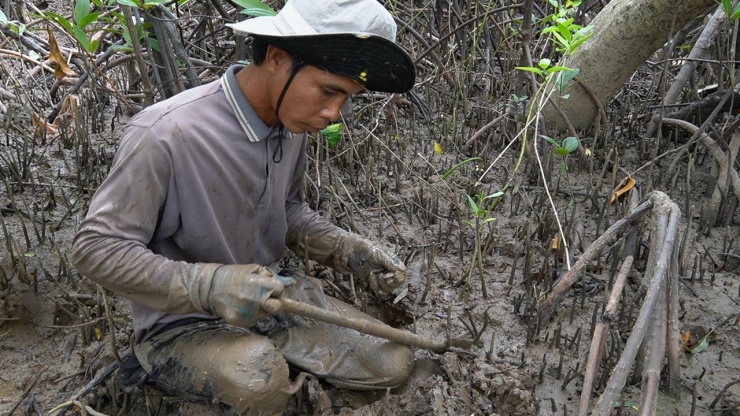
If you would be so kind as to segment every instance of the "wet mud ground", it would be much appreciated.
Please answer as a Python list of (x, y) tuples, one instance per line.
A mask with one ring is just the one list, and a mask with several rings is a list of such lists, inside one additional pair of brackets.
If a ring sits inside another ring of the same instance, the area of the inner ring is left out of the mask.
[[(420, 84), (416, 91), (428, 107), (428, 117), (407, 97), (360, 94), (343, 113), (346, 130), (336, 149), (320, 138), (312, 138), (306, 175), (307, 200), (312, 207), (340, 226), (374, 240), (403, 257), (409, 269), (408, 285), (395, 294), (378, 296), (361, 283), (309, 263), (307, 268), (324, 282), (326, 291), (394, 326), (440, 341), (448, 337), (477, 340), (472, 347), (438, 354), (417, 348), (415, 369), (408, 383), (392, 391), (352, 392), (309, 380), (291, 403), (286, 415), (576, 415), (595, 318), (606, 303), (619, 242), (612, 243), (569, 292), (550, 322), (539, 323), (532, 319), (533, 308), (564, 269), (562, 251), (552, 250), (559, 217), (567, 237), (573, 228), (582, 228), (580, 253), (627, 212), (627, 196), (611, 204), (609, 198), (631, 172), (641, 197), (653, 190), (664, 191), (682, 210), (680, 233), (685, 244), (681, 265), (679, 326), (687, 347), (682, 351), (679, 398), (669, 397), (662, 382), (657, 415), (740, 415), (740, 373), (740, 213), (735, 206), (726, 209), (726, 226), (701, 227), (703, 208), (710, 194), (712, 159), (700, 145), (692, 148), (692, 157), (672, 168), (668, 157), (649, 165), (654, 156), (681, 147), (687, 136), (673, 132), (658, 140), (640, 137), (647, 119), (638, 111), (650, 102), (651, 78), (643, 68), (624, 89), (620, 108), (607, 108), (611, 131), (607, 138), (591, 132), (581, 138), (581, 151), (564, 159), (554, 157), (546, 142), (528, 141), (520, 169), (515, 169), (523, 142), (512, 139), (521, 128), (526, 104), (502, 97), (484, 97), (488, 89), (473, 74), (464, 113), (450, 110), (458, 93), (438, 78)], [(104, 291), (78, 274), (70, 262), (68, 252), (73, 235), (94, 190), (106, 174), (127, 114), (114, 99), (81, 93), (79, 110), (57, 135), (39, 141), (29, 123), (33, 109), (46, 117), (51, 109), (46, 97), (31, 93), (0, 117), (0, 211), (0, 415), (50, 415), (69, 405), (67, 414), (144, 415), (228, 415), (218, 405), (187, 404), (151, 388), (123, 390), (114, 372), (102, 375), (130, 350), (132, 331), (127, 300)], [(621, 319), (610, 332), (609, 347), (618, 356), (631, 330), (644, 293), (649, 226), (640, 225), (641, 251), (629, 276), (619, 311)], [(614, 414), (639, 415), (640, 393), (639, 368), (635, 370)], [(488, 195), (504, 190), (504, 197), (487, 199), (477, 223), (467, 196)], [(505, 112), (505, 121), (475, 141), (468, 140), (477, 129)], [(592, 402), (601, 394), (614, 364), (604, 360)], [(51, 1), (51, 9), (71, 11), (68, 3)], [(10, 165), (22, 168), (21, 181), (10, 173)], [(286, 264), (307, 266), (287, 253)], [(550, 205), (543, 184), (547, 182), (555, 210)], [(8, 128), (9, 116), (22, 128)], [(484, 255), (477, 255), (476, 241), (480, 241)], [(454, 168), (472, 156), (481, 158)], [(544, 174), (538, 169), (538, 156), (544, 166)]]
[[(576, 414), (596, 309), (605, 304), (613, 254), (606, 253), (591, 265), (584, 281), (571, 289), (552, 321), (535, 328), (528, 307), (533, 296), (542, 295), (542, 275), (562, 273), (563, 263), (551, 246), (557, 230), (530, 147), (525, 153), (525, 163), (506, 192), (484, 217), (496, 219), (480, 229), (486, 255), (473, 265), (476, 243), (475, 222), (464, 194), (473, 190), (489, 194), (502, 189), (519, 152), (505, 153), (477, 189), (473, 184), (494, 157), (466, 164), (441, 181), (441, 177), (466, 156), (452, 147), (440, 154), (434, 151), (434, 141), (409, 105), (393, 109), (409, 124), (391, 126), (377, 122), (377, 114), (346, 113), (348, 130), (336, 150), (312, 143), (307, 178), (308, 203), (339, 225), (374, 239), (406, 260), (409, 271), (408, 285), (394, 295), (377, 296), (361, 283), (309, 263), (308, 268), (325, 281), (325, 290), (395, 326), (439, 341), (449, 337), (477, 340), (470, 349), (454, 349), (443, 354), (417, 349), (415, 371), (407, 384), (394, 390), (371, 393), (343, 391), (312, 380), (297, 394), (286, 414), (401, 415), (537, 415)], [(75, 396), (130, 348), (132, 333), (126, 300), (102, 290), (78, 274), (68, 260), (69, 245), (96, 183), (104, 176), (125, 116), (92, 133), (38, 146), (29, 166), (33, 173), (28, 183), (6, 183), (1, 198), (4, 237), (0, 286), (0, 414), (46, 414), (71, 400), (107, 415), (222, 414), (221, 407), (183, 403), (154, 389), (123, 391), (113, 374), (98, 381), (81, 398)], [(740, 384), (722, 389), (740, 376), (740, 266), (740, 227), (734, 225), (698, 231), (704, 184), (708, 179), (710, 163), (697, 164), (681, 185), (666, 189), (662, 184), (664, 164), (654, 166), (653, 179), (636, 174), (638, 184), (631, 192), (662, 189), (685, 211), (680, 230), (688, 243), (682, 269), (680, 328), (696, 338), (711, 332), (701, 352), (682, 351), (680, 398), (659, 395), (659, 415), (740, 415)], [(608, 151), (595, 149), (592, 159), (570, 159), (566, 176), (557, 161), (544, 155), (554, 202), (566, 229), (580, 221), (584, 248), (626, 212), (626, 199), (606, 203), (618, 179), (598, 181)], [(640, 305), (645, 256), (638, 258), (623, 294), (622, 314), (634, 317)], [(620, 150), (619, 168), (632, 172), (647, 161), (637, 142), (616, 137), (613, 147)], [(637, 414), (640, 401), (640, 378), (630, 381), (620, 399), (619, 414)], [(630, 331), (629, 321), (611, 331), (611, 347), (618, 351)], [(379, 107), (384, 103), (358, 96), (352, 108)], [(500, 151), (507, 142), (493, 138), (492, 147)], [(288, 255), (285, 263), (306, 266)], [(642, 228), (643, 243), (649, 240), (649, 232)], [(12, 146), (3, 145), (2, 152), (11, 152)]]

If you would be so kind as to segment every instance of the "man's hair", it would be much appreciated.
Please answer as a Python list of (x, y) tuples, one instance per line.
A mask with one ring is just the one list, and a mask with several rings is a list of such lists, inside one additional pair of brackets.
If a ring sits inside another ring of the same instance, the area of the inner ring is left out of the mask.
[(271, 43), (267, 38), (259, 36), (252, 36), (248, 46), (251, 51), (251, 60), (256, 65), (261, 65), (266, 58), (267, 51), (269, 46), (277, 47), (286, 52), (290, 57), (292, 61), (291, 69), (295, 71), (295, 67), (303, 64), (302, 60), (296, 58), (295, 55), (278, 46)]
[(251, 40), (248, 45), (250, 51), (251, 57), (252, 62), (256, 65), (260, 65), (264, 62), (269, 44), (264, 37), (256, 36), (251, 36), (250, 38)]

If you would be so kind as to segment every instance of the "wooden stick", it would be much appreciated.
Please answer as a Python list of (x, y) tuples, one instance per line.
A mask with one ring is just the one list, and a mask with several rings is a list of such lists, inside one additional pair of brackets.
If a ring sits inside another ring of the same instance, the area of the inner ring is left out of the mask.
[(356, 330), (362, 333), (372, 335), (399, 343), (441, 353), (447, 350), (450, 345), (464, 348), (465, 341), (457, 342), (451, 341), (449, 346), (446, 342), (432, 340), (407, 331), (394, 328), (382, 323), (350, 317), (305, 303), (286, 298), (270, 298), (263, 304), (263, 309), (272, 314), (281, 310), (302, 316)]

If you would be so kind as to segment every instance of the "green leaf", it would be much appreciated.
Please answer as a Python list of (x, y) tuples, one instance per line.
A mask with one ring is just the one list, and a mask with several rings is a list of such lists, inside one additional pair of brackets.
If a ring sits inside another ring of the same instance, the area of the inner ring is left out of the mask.
[(90, 41), (87, 36), (83, 29), (76, 25), (74, 25), (72, 31), (76, 40), (77, 40), (84, 50), (90, 52), (90, 45), (91, 47)]
[(557, 72), (571, 71), (571, 68), (565, 66), (561, 66), (557, 65), (559, 66), (554, 66), (548, 69), (548, 73)]
[(141, 4), (137, 1), (139, 0), (116, 0), (119, 5), (128, 6), (137, 8), (141, 8)]
[(330, 148), (335, 148), (338, 144), (342, 136), (343, 130), (343, 123), (336, 123), (328, 126), (320, 132), (322, 136), (326, 139)]
[(4, 12), (0, 8), (0, 23), (6, 24), (8, 23), (8, 19)]
[(557, 27), (555, 26), (549, 26), (545, 28), (540, 32), (543, 34), (545, 34), (553, 32), (557, 30)]
[(440, 181), (444, 181), (447, 178), (458, 169), (462, 166), (468, 163), (475, 161), (480, 161), (483, 159), (479, 157), (473, 157), (462, 161), (455, 165), (451, 168), (444, 174), (442, 176), (440, 180)]
[(73, 16), (74, 17), (74, 21), (78, 23), (82, 27), (83, 27), (80, 23), (83, 18), (84, 17), (89, 14), (90, 10), (90, 0), (77, 0), (75, 4)]
[(145, 8), (151, 8), (151, 7), (160, 5), (168, 3), (171, 0), (145, 0), (144, 5)]
[(546, 69), (550, 66), (551, 62), (551, 60), (547, 58), (543, 58), (538, 62), (538, 66), (542, 69), (544, 70)]
[(152, 38), (147, 38), (148, 41), (153, 50), (158, 51), (156, 52), (161, 52), (160, 46), (157, 40)]
[(49, 19), (61, 25), (66, 31), (71, 32), (73, 31), (72, 27), (72, 23), (64, 17), (60, 15), (53, 12), (44, 12), (44, 16)]
[(732, 21), (733, 20), (739, 19), (737, 18), (740, 17), (740, 3), (737, 3), (732, 10), (731, 17)]
[(101, 12), (94, 12), (88, 14), (84, 16), (79, 20), (77, 21), (77, 25), (82, 28), (84, 28), (92, 23), (97, 21), (98, 18), (101, 14)]
[(472, 208), (476, 216), (478, 216), (479, 211), (480, 213), (480, 208), (478, 208), (478, 204), (476, 204), (474, 198), (469, 195), (464, 195), (468, 197), (468, 203), (470, 204), (470, 208)]
[(577, 48), (579, 46), (587, 40), (594, 34), (592, 33), (588, 33), (587, 35), (583, 36), (578, 36), (571, 44), (571, 52), (575, 51)]
[(575, 137), (571, 136), (566, 138), (565, 138), (562, 143), (562, 147), (566, 149), (569, 153), (571, 153), (577, 149), (579, 145), (579, 140)]
[(556, 80), (556, 84), (558, 91), (562, 93), (567, 87), (569, 82), (576, 76), (581, 72), (578, 68), (572, 69), (568, 68), (568, 69), (561, 71), (557, 76)]
[(525, 71), (537, 73), (538, 75), (542, 75), (543, 73), (543, 71), (537, 68), (533, 67), (515, 67), (515, 69)]
[(710, 342), (709, 338), (712, 334), (713, 333), (713, 329), (712, 329), (697, 343), (698, 344), (689, 350), (692, 354), (694, 354), (699, 353), (705, 351), (708, 347)]
[(569, 44), (570, 44), (569, 40), (565, 39), (561, 34), (557, 32), (553, 32), (552, 35), (554, 39), (553, 40), (557, 43), (563, 46), (561, 49), (569, 50)]
[(243, 14), (256, 17), (265, 16), (273, 16), (277, 13), (271, 10), (265, 10), (261, 8), (249, 8), (247, 9), (243, 9), (239, 14)]
[(544, 139), (554, 146), (556, 147), (560, 147), (560, 143), (559, 143), (550, 137), (545, 135), (542, 135), (541, 133), (540, 137)]
[(732, 7), (732, 0), (722, 0), (721, 2), (721, 6), (726, 16), (730, 16), (731, 15)]
[(10, 26), (11, 30), (19, 36), (23, 34), (25, 30), (26, 27), (25, 24), (21, 23), (16, 23), (18, 24), (11, 24)]
[(503, 196), (505, 193), (501, 191), (499, 191), (492, 194), (488, 195), (483, 198), (483, 200), (485, 200), (493, 198), (497, 198)]
[(566, 149), (559, 146), (552, 150), (555, 155), (562, 156), (566, 156), (570, 154), (570, 152)]
[(239, 13), (254, 16), (273, 16), (277, 14), (271, 7), (259, 0), (234, 0), (234, 4), (235, 3), (245, 9)]
[(129, 46), (125, 45), (121, 45), (115, 44), (111, 46), (111, 48), (112, 50), (118, 52), (133, 52), (133, 48)]
[(96, 39), (89, 43), (88, 52), (92, 54), (98, 49), (100, 41), (99, 39)]

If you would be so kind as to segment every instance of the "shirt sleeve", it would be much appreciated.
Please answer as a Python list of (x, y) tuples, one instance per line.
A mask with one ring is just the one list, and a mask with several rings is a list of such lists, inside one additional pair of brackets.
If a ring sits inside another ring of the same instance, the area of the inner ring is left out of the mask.
[(308, 254), (308, 258), (327, 266), (334, 267), (334, 256), (337, 251), (337, 239), (349, 233), (328, 221), (317, 212), (311, 209), (305, 201), (304, 177), (305, 173), (305, 148), (298, 164), (286, 203), (286, 215), (288, 227), (288, 232), (286, 238), (286, 246), (301, 258)]
[(165, 312), (178, 314), (207, 311), (207, 297), (214, 271), (220, 265), (174, 261), (154, 253), (147, 247), (153, 237), (162, 209), (174, 182), (170, 153), (165, 143), (156, 139), (156, 133), (142, 127), (130, 126), (124, 133), (110, 173), (92, 198), (89, 210), (74, 239), (72, 250), (72, 261), (80, 273), (104, 287), (145, 306)]

